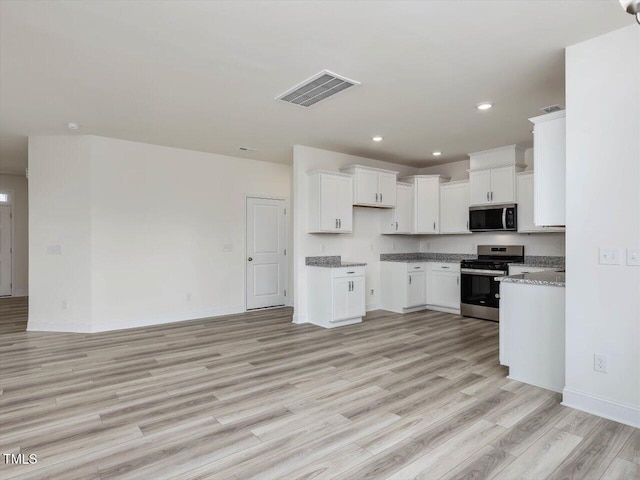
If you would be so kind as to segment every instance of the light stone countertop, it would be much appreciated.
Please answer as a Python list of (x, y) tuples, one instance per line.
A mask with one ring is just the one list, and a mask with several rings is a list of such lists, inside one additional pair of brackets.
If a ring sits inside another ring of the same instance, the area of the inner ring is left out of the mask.
[(538, 272), (507, 276), (496, 277), (496, 280), (500, 282), (526, 284), (532, 285), (565, 287), (565, 273), (563, 272), (543, 271), (545, 272)]

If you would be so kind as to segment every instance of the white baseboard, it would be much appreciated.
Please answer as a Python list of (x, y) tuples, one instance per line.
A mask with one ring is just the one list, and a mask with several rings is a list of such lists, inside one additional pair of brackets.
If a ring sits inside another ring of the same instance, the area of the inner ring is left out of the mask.
[(28, 295), (28, 291), (25, 289), (15, 289), (12, 295), (14, 297), (27, 297)]
[(577, 391), (565, 387), (563, 391), (563, 399), (562, 404), (569, 407), (602, 417), (640, 429), (640, 407), (619, 402), (595, 395)]
[(72, 333), (92, 333), (91, 325), (87, 324), (70, 323), (62, 322), (55, 323), (41, 322), (36, 322), (29, 320), (27, 326), (27, 331), (34, 332), (49, 332)]
[(243, 305), (234, 306), (215, 309), (211, 309), (195, 312), (168, 315), (164, 316), (155, 316), (125, 321), (111, 321), (107, 323), (97, 323), (92, 326), (92, 332), (100, 332), (159, 325), (192, 320), (207, 319), (205, 318), (244, 313), (245, 309)]
[(426, 305), (426, 309), (429, 310), (437, 311), (441, 312), (454, 314), (456, 315), (460, 315), (460, 309), (456, 309), (447, 307), (443, 307), (431, 305)]
[(306, 316), (304, 316), (294, 311), (293, 320), (292, 318), (292, 323), (297, 324), (303, 324), (308, 323)]
[(378, 310), (382, 307), (381, 306), (380, 304), (370, 304), (366, 306), (366, 310), (367, 312), (369, 311)]

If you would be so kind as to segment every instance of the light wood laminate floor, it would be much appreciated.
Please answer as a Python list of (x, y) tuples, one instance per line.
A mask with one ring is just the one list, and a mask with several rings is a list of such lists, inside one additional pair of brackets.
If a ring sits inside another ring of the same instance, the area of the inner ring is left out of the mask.
[(498, 324), (430, 311), (404, 315), (371, 311), (363, 324), (331, 330), (292, 324), (290, 308), (99, 334), (25, 333), (27, 306), (24, 299), (0, 300), (1, 407), (0, 452), (39, 455), (35, 465), (1, 465), (0, 478), (113, 479), (378, 479), (615, 480), (640, 479), (640, 430), (563, 407), (558, 394), (505, 379), (506, 370), (498, 365)]

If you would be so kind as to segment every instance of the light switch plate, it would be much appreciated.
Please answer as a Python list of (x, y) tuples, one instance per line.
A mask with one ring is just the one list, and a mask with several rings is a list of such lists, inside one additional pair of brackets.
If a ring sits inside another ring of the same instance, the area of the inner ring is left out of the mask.
[(620, 265), (620, 250), (616, 248), (599, 248), (599, 263), (602, 265)]
[(62, 249), (61, 245), (57, 244), (53, 244), (55, 245), (48, 245), (47, 248), (47, 254), (52, 255), (61, 255), (62, 253)]
[(224, 244), (223, 246), (223, 250), (224, 252), (228, 252), (233, 251), (233, 245), (231, 244)]
[(640, 266), (640, 248), (627, 248), (627, 265), (630, 266)]

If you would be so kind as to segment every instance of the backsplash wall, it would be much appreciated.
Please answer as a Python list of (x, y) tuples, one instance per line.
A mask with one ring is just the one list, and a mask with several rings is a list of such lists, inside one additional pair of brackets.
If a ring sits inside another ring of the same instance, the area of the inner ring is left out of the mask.
[(420, 252), (449, 253), (468, 253), (475, 254), (477, 250), (477, 245), (525, 245), (525, 255), (560, 256), (565, 256), (565, 233), (542, 233), (522, 234), (502, 232), (498, 233), (487, 232), (462, 235), (447, 235), (421, 236), (420, 247)]

